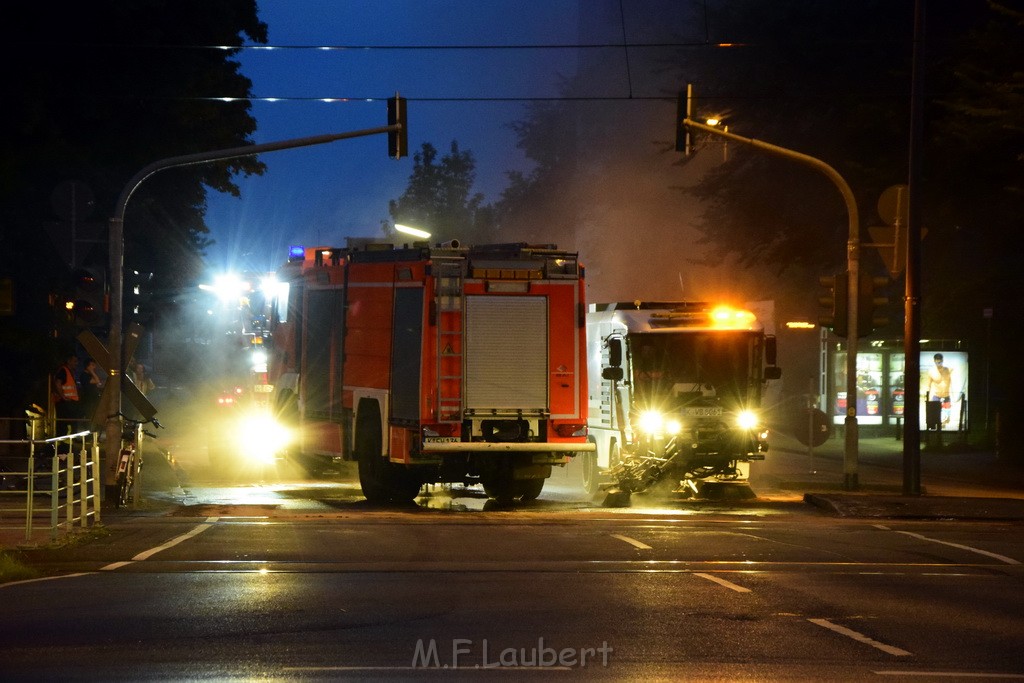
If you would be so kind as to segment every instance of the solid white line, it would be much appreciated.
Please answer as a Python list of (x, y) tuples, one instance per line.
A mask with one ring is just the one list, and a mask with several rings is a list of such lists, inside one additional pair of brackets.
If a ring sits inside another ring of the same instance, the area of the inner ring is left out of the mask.
[(21, 585), (52, 580), (69, 578), (88, 575), (95, 572), (80, 572), (70, 574), (35, 578), (16, 581), (0, 584), (0, 588), (4, 588), (17, 585)]
[(826, 619), (809, 618), (810, 622), (851, 638), (855, 640), (869, 645), (889, 654), (896, 656), (912, 656), (911, 652), (879, 642), (865, 635), (842, 626), (833, 623)]
[(747, 593), (751, 592), (750, 589), (746, 588), (710, 574), (704, 573), (694, 573), (694, 575), (711, 581), (737, 592), (743, 593)]
[(119, 561), (107, 565), (100, 568), (101, 571), (110, 571), (115, 570), (121, 567), (129, 565), (133, 562), (129, 561)]
[(612, 534), (611, 536), (616, 539), (621, 540), (639, 549), (645, 550), (654, 548), (637, 540), (624, 535)]
[(922, 540), (941, 544), (979, 554), (996, 559), (1007, 564), (1016, 565), (1022, 564), (1018, 560), (1002, 555), (961, 544), (944, 541), (937, 539), (926, 537), (920, 534), (906, 531), (895, 531), (895, 532), (913, 537)]
[(112, 571), (131, 564), (137, 561), (142, 561), (147, 559), (155, 554), (167, 549), (201, 533), (211, 527), (214, 523), (218, 521), (219, 517), (209, 517), (204, 524), (199, 525), (188, 532), (172, 539), (161, 545), (142, 552), (133, 557), (130, 561), (121, 561), (112, 563), (100, 568), (101, 571)]
[(879, 675), (935, 677), (978, 678), (1011, 679), (1021, 680), (1024, 679), (1024, 673), (986, 673), (954, 671), (904, 671), (892, 670), (890, 671), (873, 671), (872, 673)]
[[(161, 545), (142, 552), (133, 557), (131, 561), (142, 561), (164, 550), (168, 549), (205, 531), (214, 525), (210, 523), (202, 523), (188, 532), (170, 540)], [(216, 520), (215, 517), (210, 519)]]

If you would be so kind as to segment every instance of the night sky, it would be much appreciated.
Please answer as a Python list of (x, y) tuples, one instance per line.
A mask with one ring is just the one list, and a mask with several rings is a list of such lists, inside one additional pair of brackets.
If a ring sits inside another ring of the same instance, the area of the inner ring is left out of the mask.
[[(546, 0), (542, 2), (447, 0), (385, 0), (370, 2), (347, 0), (259, 0), (259, 15), (269, 28), (269, 45), (279, 49), (244, 49), (239, 57), (256, 98), (283, 98), (273, 102), (256, 99), (252, 111), (258, 123), (257, 143), (386, 125), (386, 98), (397, 92), (408, 99), (410, 151), (415, 152), (427, 141), (444, 154), (454, 139), (477, 160), (475, 192), (484, 193), (486, 203), (496, 200), (506, 183), (506, 171), (529, 169), (508, 123), (523, 116), (528, 100), (559, 97), (559, 83), (574, 74), (581, 59), (601, 59), (612, 68), (587, 88), (591, 97), (671, 96), (671, 89), (652, 81), (640, 56), (633, 55), (628, 78), (622, 33), (630, 43), (669, 41), (694, 28), (681, 25), (678, 16), (690, 4), (660, 0), (631, 0), (621, 11), (618, 0)], [(241, 200), (211, 192), (207, 222), (217, 243), (206, 252), (212, 268), (270, 270), (280, 264), (289, 244), (342, 244), (345, 237), (379, 235), (381, 221), (389, 219), (387, 203), (403, 193), (413, 166), (412, 159), (388, 159), (385, 137), (380, 135), (261, 155), (269, 170), (261, 177), (240, 178)], [(400, 49), (314, 49), (333, 46), (394, 46)], [(342, 102), (322, 102), (319, 98), (350, 98)], [(496, 49), (492, 46), (546, 46)], [(577, 45), (614, 46), (582, 48)]]

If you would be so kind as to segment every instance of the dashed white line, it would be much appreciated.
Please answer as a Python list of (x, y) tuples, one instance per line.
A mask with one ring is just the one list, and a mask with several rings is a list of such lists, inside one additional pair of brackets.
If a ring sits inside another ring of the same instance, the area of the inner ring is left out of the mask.
[(621, 540), (639, 549), (646, 550), (653, 549), (652, 547), (635, 539), (631, 538), (627, 536), (616, 534), (611, 534), (612, 538), (617, 538), (615, 539)]
[(709, 580), (736, 592), (743, 593), (747, 593), (751, 592), (750, 589), (743, 587), (711, 574), (703, 573), (693, 573), (696, 576)]
[(860, 642), (871, 646), (894, 656), (912, 656), (911, 652), (875, 640), (865, 635), (834, 623), (826, 619), (810, 618), (808, 621)]

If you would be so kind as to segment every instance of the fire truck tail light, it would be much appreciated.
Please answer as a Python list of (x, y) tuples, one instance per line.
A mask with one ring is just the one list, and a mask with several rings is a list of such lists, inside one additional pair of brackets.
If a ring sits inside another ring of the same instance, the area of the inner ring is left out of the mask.
[(587, 427), (585, 423), (567, 423), (565, 424), (560, 424), (555, 427), (555, 430), (558, 436), (565, 438), (572, 437), (581, 437), (587, 435)]

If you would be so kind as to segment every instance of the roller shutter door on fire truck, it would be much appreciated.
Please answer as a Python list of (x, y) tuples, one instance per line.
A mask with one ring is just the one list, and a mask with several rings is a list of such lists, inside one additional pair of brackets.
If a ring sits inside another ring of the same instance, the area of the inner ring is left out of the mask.
[(545, 297), (501, 296), (466, 296), (466, 389), (465, 408), (472, 411), (525, 411), (536, 414), (547, 411), (547, 384), (548, 348), (547, 301)]

